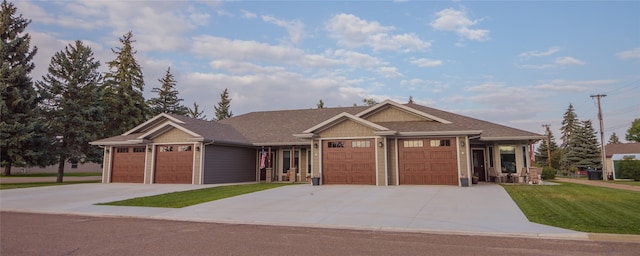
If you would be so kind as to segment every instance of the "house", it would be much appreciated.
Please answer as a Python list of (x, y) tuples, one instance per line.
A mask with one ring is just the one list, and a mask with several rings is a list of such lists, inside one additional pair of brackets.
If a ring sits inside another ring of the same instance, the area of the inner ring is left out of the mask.
[(607, 144), (605, 147), (605, 164), (606, 162), (605, 168), (608, 172), (612, 172), (614, 180), (619, 176), (617, 172), (619, 172), (615, 168), (614, 161), (623, 160), (625, 156), (632, 156), (636, 159), (640, 159), (640, 143), (619, 143), (615, 144)]
[(401, 104), (388, 100), (372, 106), (252, 112), (215, 122), (199, 120), (177, 115), (160, 114), (121, 135), (90, 142), (104, 148), (103, 182), (211, 184), (256, 181), (302, 181), (310, 177), (319, 177), (322, 184), (359, 184), (383, 186), (394, 185), (460, 185), (460, 180), (478, 176), (480, 181), (489, 181), (489, 168), (502, 173), (516, 173), (532, 164), (532, 144), (545, 137), (542, 135), (427, 107), (415, 104)]

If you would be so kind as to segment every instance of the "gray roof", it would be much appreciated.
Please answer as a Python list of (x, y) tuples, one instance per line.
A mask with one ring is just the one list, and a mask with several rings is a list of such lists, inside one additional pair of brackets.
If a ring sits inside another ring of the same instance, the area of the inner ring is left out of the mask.
[[(355, 115), (371, 108), (367, 106), (348, 107), (269, 111), (253, 112), (218, 121), (206, 121), (178, 115), (169, 115), (183, 123), (179, 125), (190, 131), (199, 134), (206, 140), (221, 143), (226, 143), (246, 145), (272, 145), (307, 144), (308, 141), (294, 136), (337, 115), (344, 113)], [(480, 139), (497, 140), (515, 140), (542, 139), (543, 135), (538, 134), (448, 112), (415, 104), (404, 104), (404, 106), (415, 109), (422, 112), (452, 122), (447, 123), (428, 121), (394, 122), (381, 122), (375, 123), (399, 133), (424, 132), (440, 132), (444, 134), (448, 132), (481, 131)], [(91, 143), (98, 145), (102, 142), (110, 142), (125, 141), (141, 135), (145, 127), (138, 127), (137, 130), (132, 130), (128, 136), (116, 136)]]

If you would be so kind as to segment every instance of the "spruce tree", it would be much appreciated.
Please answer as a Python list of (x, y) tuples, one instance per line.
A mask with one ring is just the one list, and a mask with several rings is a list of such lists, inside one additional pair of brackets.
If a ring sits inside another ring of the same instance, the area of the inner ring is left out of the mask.
[(105, 113), (107, 120), (105, 127), (105, 136), (119, 135), (142, 123), (147, 117), (147, 106), (143, 94), (144, 83), (142, 71), (134, 56), (137, 52), (133, 50), (132, 43), (135, 42), (132, 38), (132, 32), (127, 32), (120, 40), (123, 46), (111, 51), (118, 56), (112, 61), (107, 62), (110, 71), (105, 74), (105, 94), (103, 98), (105, 104)]
[(551, 166), (556, 169), (560, 168), (560, 149), (555, 141), (554, 135), (550, 132), (549, 151), (547, 151), (547, 138), (542, 141), (535, 154), (535, 161), (537, 165), (544, 166), (549, 166), (549, 159), (548, 155), (551, 154)]
[(1, 3), (0, 18), (0, 54), (2, 58), (0, 69), (0, 166), (4, 167), (2, 174), (10, 177), (12, 166), (21, 166), (25, 167), (37, 165), (42, 166), (47, 164), (46, 158), (47, 154), (41, 149), (52, 141), (45, 133), (39, 118), (38, 99), (30, 74), (35, 66), (32, 61), (37, 51), (37, 47), (30, 48), (30, 35), (24, 32), (32, 20), (24, 19), (22, 14), (16, 16), (17, 8), (6, 0)]
[(620, 142), (619, 138), (615, 132), (613, 132), (607, 144), (621, 144), (621, 140)]
[(177, 97), (179, 92), (175, 89), (176, 85), (176, 81), (170, 71), (170, 66), (166, 72), (165, 76), (161, 79), (157, 79), (161, 84), (161, 88), (153, 88), (151, 92), (158, 93), (158, 97), (147, 100), (151, 115), (156, 115), (162, 113), (167, 113), (186, 116), (189, 112), (188, 108), (179, 103), (184, 100)]
[(563, 119), (561, 125), (561, 146), (560, 144), (561, 152), (561, 160), (560, 169), (568, 170), (572, 163), (572, 161), (567, 159), (567, 153), (569, 153), (571, 145), (571, 140), (573, 137), (573, 133), (579, 128), (580, 124), (572, 104), (570, 104), (567, 110), (563, 115)]
[(215, 112), (216, 120), (222, 120), (233, 116), (233, 114), (230, 110), (230, 104), (231, 100), (229, 97), (228, 91), (225, 87), (225, 89), (220, 95), (220, 101), (219, 101), (217, 106), (214, 106)]
[(189, 107), (187, 116), (197, 119), (204, 120), (206, 120), (206, 115), (204, 115), (204, 111), (199, 110), (199, 106), (195, 101), (193, 104), (193, 108), (190, 108)]
[(325, 108), (324, 103), (322, 99), (320, 99), (318, 103), (317, 102), (316, 106), (318, 109), (322, 109)]
[(570, 165), (578, 168), (585, 169), (590, 167), (595, 168), (599, 168), (601, 163), (600, 149), (595, 131), (590, 120), (582, 122), (582, 123), (577, 130), (573, 133), (570, 141), (569, 150), (566, 154), (566, 158), (570, 163)]
[(77, 40), (74, 44), (70, 44), (62, 51), (55, 53), (50, 62), (47, 73), (37, 85), (39, 93), (43, 99), (43, 108), (50, 131), (58, 140), (52, 145), (50, 153), (56, 155), (58, 159), (58, 169), (57, 182), (63, 182), (65, 164), (67, 161), (84, 163), (88, 161), (95, 162), (100, 162), (103, 152), (97, 147), (92, 146), (88, 143), (102, 137), (100, 131), (104, 123), (104, 112), (103, 105), (95, 99), (102, 98), (101, 76), (98, 70), (100, 63), (94, 59), (92, 50), (87, 46), (83, 45), (82, 41)]

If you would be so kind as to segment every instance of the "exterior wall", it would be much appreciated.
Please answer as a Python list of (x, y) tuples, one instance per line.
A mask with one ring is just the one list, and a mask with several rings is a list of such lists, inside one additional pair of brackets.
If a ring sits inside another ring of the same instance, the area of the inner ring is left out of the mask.
[(388, 185), (398, 185), (398, 160), (397, 143), (397, 139), (390, 139), (388, 140), (387, 141), (387, 155), (388, 159), (387, 166), (388, 170), (387, 174), (388, 178)]
[(215, 145), (208, 145), (205, 149), (205, 157), (203, 173), (203, 184), (214, 184), (240, 182), (245, 182), (256, 181), (256, 169), (257, 161), (254, 148), (246, 148)]
[[(322, 142), (319, 140), (313, 140), (312, 144), (314, 145), (311, 150), (312, 150), (312, 171), (311, 176), (314, 177), (321, 177), (320, 169), (321, 169), (320, 161), (322, 153), (321, 155), (321, 148)], [(317, 145), (317, 149), (316, 147), (315, 145)]]
[(413, 121), (425, 121), (425, 119), (421, 117), (406, 112), (395, 107), (389, 107), (385, 109), (365, 118), (367, 120), (373, 122), (392, 122)]
[(472, 171), (469, 162), (470, 164), (469, 144), (466, 136), (457, 137), (458, 157), (458, 174), (460, 178), (463, 174), (469, 180), (469, 184), (471, 184)]
[(193, 176), (193, 180), (192, 184), (202, 184), (201, 174), (202, 172), (202, 161), (203, 147), (202, 143), (195, 143), (194, 147), (194, 151)]
[[(385, 138), (376, 138), (374, 147), (376, 147), (376, 162), (377, 160), (376, 166), (377, 170), (376, 177), (377, 182), (376, 183), (377, 186), (388, 186), (388, 176), (387, 159), (387, 155), (386, 150), (388, 150), (387, 143)], [(383, 143), (382, 147), (379, 146), (379, 143)]]
[(155, 151), (153, 150), (154, 146), (152, 145), (147, 145), (145, 160), (145, 169), (144, 180), (144, 184), (152, 184), (153, 182), (153, 171), (155, 166), (154, 162), (155, 158)]
[(111, 165), (112, 161), (113, 147), (109, 146), (106, 146), (104, 152), (103, 162), (102, 183), (110, 183), (110, 177)]
[(357, 123), (353, 121), (348, 120), (331, 127), (330, 128), (319, 133), (319, 136), (324, 138), (333, 137), (358, 137), (369, 136), (369, 137), (373, 135), (372, 129), (363, 125)]
[(152, 139), (155, 144), (166, 143), (184, 143), (188, 141), (188, 139), (192, 138), (192, 136), (178, 129), (174, 128)]
[(306, 181), (306, 176), (308, 175), (307, 171), (308, 167), (307, 153), (307, 149), (305, 148), (300, 148), (299, 151), (299, 161), (298, 166), (297, 166), (299, 170), (298, 177), (298, 181)]

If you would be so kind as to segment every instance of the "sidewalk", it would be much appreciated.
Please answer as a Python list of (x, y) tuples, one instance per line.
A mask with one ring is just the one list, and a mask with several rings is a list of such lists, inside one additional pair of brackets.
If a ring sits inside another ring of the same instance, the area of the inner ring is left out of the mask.
[(612, 188), (640, 192), (640, 186), (636, 186), (607, 182), (596, 180), (572, 179), (574, 178), (555, 178), (555, 181), (565, 182), (569, 183), (573, 183), (603, 187)]
[[(48, 182), (55, 182), (57, 177), (53, 176), (54, 177), (4, 177), (0, 178), (0, 184), (21, 183), (25, 183)], [(100, 176), (65, 176), (63, 181), (92, 181), (97, 180), (95, 181), (99, 181), (103, 178)]]

